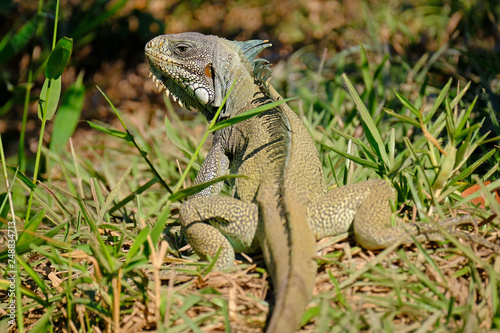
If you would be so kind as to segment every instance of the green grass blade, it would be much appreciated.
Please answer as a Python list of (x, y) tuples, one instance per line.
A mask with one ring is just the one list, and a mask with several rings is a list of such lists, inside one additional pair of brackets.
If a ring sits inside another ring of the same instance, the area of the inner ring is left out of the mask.
[(448, 94), (450, 88), (451, 86), (452, 80), (451, 78), (442, 90), (441, 90), (432, 107), (423, 120), (424, 124), (427, 124), (432, 118), (435, 113), (441, 105)]
[(226, 175), (224, 176), (218, 177), (212, 180), (196, 185), (192, 186), (176, 192), (169, 196), (169, 201), (174, 202), (181, 200), (201, 191), (202, 190), (216, 183), (236, 178), (246, 178), (242, 175)]
[(373, 78), (369, 66), (368, 57), (365, 49), (363, 44), (362, 43), (360, 48), (361, 64), (361, 68), (363, 80), (365, 87), (365, 91), (369, 92), (373, 90), (374, 84)]
[(323, 143), (319, 143), (323, 146), (328, 149), (333, 151), (342, 156), (360, 165), (376, 170), (378, 170), (379, 165), (376, 163), (369, 160), (363, 159), (361, 158), (345, 152), (332, 146), (327, 145)]
[(467, 177), (473, 173), (478, 167), (494, 155), (497, 151), (495, 148), (484, 155), (472, 164), (450, 180), (449, 183), (451, 185), (455, 184), (456, 182), (461, 180)]
[(40, 223), (45, 216), (45, 211), (43, 210), (39, 212), (34, 216), (26, 223), (23, 231), (19, 237), (17, 243), (20, 244), (24, 243), (28, 243), (35, 238), (33, 235), (38, 229), (38, 227)]
[(375, 159), (377, 157), (375, 152), (371, 149), (371, 147), (363, 143), (363, 141), (359, 139), (345, 133), (335, 128), (331, 128), (332, 131), (336, 133), (340, 136), (346, 139), (351, 141), (358, 146), (359, 146), (369, 155)]
[(465, 94), (468, 90), (471, 84), (471, 82), (469, 81), (466, 86), (462, 89), (460, 91), (450, 103), (450, 108), (453, 109), (457, 106), (460, 101), (461, 101)]
[(403, 95), (396, 91), (394, 91), (394, 92), (396, 96), (404, 106), (410, 110), (410, 112), (414, 114), (417, 118), (417, 119), (422, 120), (422, 115), (420, 111), (405, 97)]
[[(34, 300), (40, 304), (41, 306), (46, 307), (49, 305), (48, 303), (34, 292), (23, 285), (21, 285), (20, 288), (20, 293), (25, 296)], [(11, 289), (10, 288), (11, 282), (8, 280), (4, 279), (0, 279), (0, 289), (7, 290)]]
[(6, 165), (7, 170), (11, 171), (16, 177), (18, 179), (22, 181), (27, 187), (31, 189), (35, 189), (36, 187), (31, 180), (22, 173), (17, 169), (13, 167)]
[(142, 245), (147, 241), (147, 237), (150, 231), (149, 227), (146, 227), (140, 231), (135, 238), (133, 243), (128, 252), (126, 256), (125, 263), (126, 266), (132, 259), (139, 250)]
[(469, 119), (471, 113), (475, 105), (477, 100), (478, 100), (478, 96), (476, 96), (473, 101), (469, 106), (467, 109), (467, 111), (461, 114), (458, 120), (459, 123), (458, 124), (456, 127), (456, 133), (458, 133), (462, 132), (462, 131), (465, 126), (465, 125)]
[(165, 208), (164, 207), (156, 222), (151, 230), (151, 233), (150, 233), (153, 244), (156, 244), (163, 235), (163, 231), (164, 231), (167, 220), (170, 214), (170, 206), (169, 206)]
[(113, 203), (114, 200), (121, 188), (121, 187), (127, 178), (132, 168), (131, 164), (129, 166), (120, 178), (106, 198), (102, 206), (99, 211), (99, 216), (102, 218), (109, 209)]
[(103, 127), (103, 126), (97, 124), (90, 121), (87, 121), (90, 127), (102, 133), (110, 135), (131, 142), (132, 140), (131, 136), (129, 133), (113, 129)]
[(377, 152), (380, 159), (386, 168), (390, 169), (389, 158), (385, 149), (385, 145), (375, 124), (368, 111), (356, 91), (354, 87), (346, 75), (347, 74), (342, 74), (342, 77), (352, 98), (353, 98), (355, 104), (367, 129), (367, 138), (374, 138), (373, 147)]
[(20, 27), (18, 31), (15, 33), (10, 32), (4, 35), (4, 36), (0, 42), (0, 64), (4, 63), (16, 55), (19, 51), (23, 49), (27, 44), (35, 35), (38, 23), (39, 17), (37, 14)]
[(109, 213), (111, 214), (125, 206), (126, 204), (130, 202), (139, 195), (146, 191), (147, 190), (152, 186), (158, 182), (157, 176), (146, 183), (135, 190), (126, 197), (113, 206), (109, 209)]
[(25, 262), (23, 257), (19, 255), (15, 255), (18, 262), (27, 273), (28, 275), (35, 283), (40, 289), (43, 293), (46, 296), (49, 290), (48, 286), (45, 283), (27, 262)]
[(383, 110), (388, 114), (404, 122), (412, 125), (418, 128), (421, 128), (421, 124), (417, 121), (407, 116), (396, 113), (394, 111), (387, 109), (384, 108)]
[(37, 320), (37, 321), (34, 325), (30, 330), (30, 333), (44, 333), (48, 331), (52, 331), (53, 327), (51, 321), (51, 317), (56, 307), (56, 305), (52, 305), (52, 306), (46, 309), (46, 311), (41, 318)]
[(235, 124), (255, 116), (259, 114), (269, 110), (289, 101), (290, 101), (296, 98), (288, 98), (269, 103), (250, 110), (245, 111), (239, 114), (227, 119), (218, 122), (210, 128), (210, 132), (214, 132), (224, 128)]

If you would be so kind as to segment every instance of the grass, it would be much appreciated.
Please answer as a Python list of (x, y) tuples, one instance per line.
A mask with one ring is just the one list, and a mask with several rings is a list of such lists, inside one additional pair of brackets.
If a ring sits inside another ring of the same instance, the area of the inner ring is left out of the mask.
[[(162, 117), (147, 117), (142, 113), (116, 111), (122, 122), (115, 125), (92, 120), (92, 136), (76, 128), (84, 103), (90, 99), (81, 74), (61, 89), (61, 102), (48, 113), (42, 104), (37, 126), (53, 123), (38, 133), (36, 157), (32, 162), (22, 153), (6, 157), (7, 140), (0, 142), (3, 175), (0, 214), (4, 239), (9, 239), (9, 221), (18, 231), (14, 257), (6, 241), (0, 246), (1, 331), (9, 330), (7, 300), (12, 299), (16, 304), (15, 331), (101, 332), (122, 330), (180, 332), (224, 331), (261, 332), (272, 296), (268, 284), (268, 275), (260, 256), (239, 256), (236, 269), (227, 273), (213, 272), (211, 264), (199, 262), (184, 238), (176, 220), (182, 196), (187, 194), (208, 146), (201, 144), (209, 131), (204, 119), (198, 116), (183, 120), (167, 98), (160, 108)], [(457, 57), (458, 48), (445, 40), (447, 30), (453, 22), (453, 13), (431, 6), (417, 6), (410, 30), (399, 30), (409, 13), (405, 9), (399, 17), (389, 8), (361, 4), (360, 10), (369, 20), (368, 28), (352, 27), (375, 37), (336, 52), (331, 48), (321, 54), (306, 47), (275, 67), (273, 84), (287, 97), (299, 97), (289, 102), (303, 120), (317, 144), (329, 188), (379, 177), (392, 182), (398, 194), (394, 207), (396, 217), (405, 221), (422, 220), (431, 223), (466, 213), (474, 216), (479, 225), (461, 227), (465, 232), (498, 245), (500, 204), (489, 191), (500, 187), (498, 142), (500, 134), (494, 113), (498, 91), (498, 78), (490, 78), (495, 62), (484, 63), (482, 75), (462, 71), (462, 62), (481, 63), (473, 44)], [(444, 241), (417, 243), (374, 252), (362, 249), (346, 235), (324, 239), (318, 243), (318, 272), (313, 299), (302, 321), (306, 332), (368, 331), (425, 332), (488, 332), (500, 329), (499, 252), (444, 230)], [(43, 61), (33, 61), (27, 84), (17, 91), (28, 111), (36, 80), (56, 80), (59, 69), (44, 62), (70, 46), (58, 48), (56, 42), (65, 39), (54, 34), (41, 52)], [(395, 31), (389, 44), (403, 48), (418, 36), (426, 25), (435, 48), (425, 49), (412, 60), (399, 53), (388, 53), (379, 38), (388, 26)], [(82, 46), (91, 41), (100, 24), (119, 11), (124, 2), (118, 1), (89, 25), (90, 15), (77, 23), (72, 56), (77, 58)], [(29, 20), (9, 37), (16, 45), (53, 28), (44, 21)], [(468, 1), (470, 12), (462, 11), (469, 28), (478, 30), (469, 16), (479, 4)], [(113, 105), (120, 100), (109, 87), (103, 90)], [(143, 74), (141, 89), (151, 91), (153, 86)], [(46, 90), (39, 96), (48, 105), (53, 96)], [(477, 191), (462, 199), (463, 190), (476, 185)], [(311, 25), (308, 38), (322, 32), (319, 26)], [(9, 296), (11, 275), (15, 277), (15, 297)], [(6, 64), (7, 51), (0, 49), (0, 63)], [(20, 134), (27, 135), (27, 112)], [(99, 107), (111, 109), (103, 97)], [(181, 197), (169, 196), (167, 186)], [(471, 203), (482, 195), (483, 205)], [(50, 145), (41, 139), (50, 133)], [(291, 30), (291, 37), (298, 38), (299, 32)]]

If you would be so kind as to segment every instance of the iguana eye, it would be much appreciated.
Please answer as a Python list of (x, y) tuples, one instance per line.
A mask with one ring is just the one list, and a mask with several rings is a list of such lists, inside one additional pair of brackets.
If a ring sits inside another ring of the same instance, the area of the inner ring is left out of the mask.
[(184, 53), (188, 50), (188, 46), (184, 45), (178, 45), (177, 47), (176, 45), (176, 50), (180, 53)]

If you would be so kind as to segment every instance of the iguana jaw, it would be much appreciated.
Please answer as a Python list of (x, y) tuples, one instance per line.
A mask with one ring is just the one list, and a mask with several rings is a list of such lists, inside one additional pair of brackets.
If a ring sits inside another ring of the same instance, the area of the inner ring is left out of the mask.
[(206, 61), (210, 52), (207, 48), (211, 43), (205, 36), (194, 33), (183, 34), (176, 39), (176, 35), (165, 35), (159, 36), (149, 41), (146, 45), (145, 50), (146, 56), (150, 65), (150, 74), (160, 91), (165, 90), (167, 97), (171, 95), (174, 101), (178, 102), (181, 107), (185, 107), (189, 109), (193, 107), (206, 115), (212, 112), (215, 95), (211, 63)]

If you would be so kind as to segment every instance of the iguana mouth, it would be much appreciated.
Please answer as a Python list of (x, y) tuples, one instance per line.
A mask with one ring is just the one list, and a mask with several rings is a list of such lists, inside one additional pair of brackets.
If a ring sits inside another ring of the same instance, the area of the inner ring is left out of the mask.
[(185, 107), (180, 98), (175, 95), (166, 87), (161, 79), (157, 78), (157, 77), (151, 70), (148, 77), (152, 78), (152, 79), (160, 93), (164, 90), (166, 96), (168, 99), (171, 95), (173, 100), (173, 101), (179, 104), (180, 107)]
[(164, 91), (168, 99), (171, 95), (174, 102), (178, 103), (181, 107), (189, 109), (192, 107), (197, 110), (208, 107), (211, 100), (213, 98), (206, 88), (199, 82), (187, 80), (183, 81), (171, 76), (164, 68), (155, 65), (155, 61), (162, 62), (165, 66), (169, 66), (189, 72), (189, 68), (187, 68), (181, 63), (168, 59), (164, 59), (153, 54), (147, 53), (149, 64), (150, 62), (150, 72), (149, 77), (152, 79), (160, 93)]

